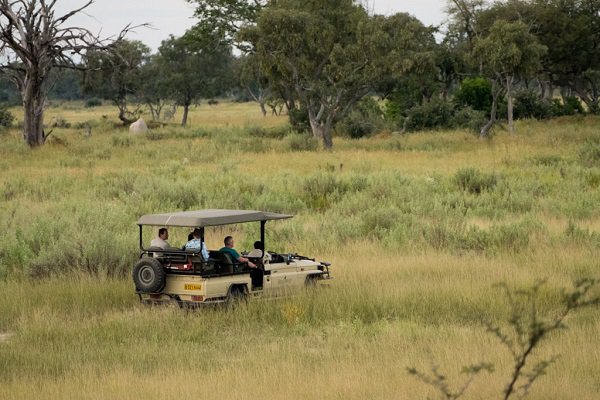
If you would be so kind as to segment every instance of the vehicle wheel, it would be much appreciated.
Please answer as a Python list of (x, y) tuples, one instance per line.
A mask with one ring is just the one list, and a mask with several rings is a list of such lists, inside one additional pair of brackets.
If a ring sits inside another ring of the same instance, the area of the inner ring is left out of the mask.
[(230, 289), (225, 302), (226, 307), (231, 308), (235, 308), (239, 304), (246, 301), (246, 294), (243, 287), (238, 286), (232, 286)]
[(157, 259), (151, 258), (142, 258), (135, 264), (132, 275), (137, 290), (146, 293), (153, 293), (161, 291), (164, 287), (166, 282), (166, 274), (161, 263)]

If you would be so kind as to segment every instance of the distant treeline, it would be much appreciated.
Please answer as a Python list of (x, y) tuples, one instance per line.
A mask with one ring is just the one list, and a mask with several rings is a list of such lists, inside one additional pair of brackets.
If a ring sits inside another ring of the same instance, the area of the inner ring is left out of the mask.
[[(443, 27), (424, 26), (418, 19), (403, 13), (388, 16), (372, 15), (351, 0), (329, 0), (324, 2), (211, 0), (197, 2), (198, 24), (180, 37), (167, 37), (155, 54), (140, 41), (121, 40), (111, 52), (88, 52), (80, 63), (88, 71), (60, 70), (50, 80), (50, 99), (87, 100), (90, 106), (107, 99), (118, 107), (120, 119), (125, 123), (135, 120), (142, 106), (150, 110), (153, 119), (172, 119), (178, 107), (181, 111), (181, 124), (186, 125), (189, 106), (216, 97), (257, 102), (264, 115), (286, 113), (294, 129), (310, 131), (330, 148), (332, 131), (358, 138), (386, 129), (398, 131), (444, 128), (471, 128), (486, 137), (497, 119), (507, 119), (511, 132), (513, 118), (548, 118), (561, 115), (599, 112), (600, 64), (600, 2), (580, 0), (513, 0), (507, 1), (449, 0), (448, 21)], [(19, 92), (7, 81), (0, 78), (0, 102), (19, 103)]]

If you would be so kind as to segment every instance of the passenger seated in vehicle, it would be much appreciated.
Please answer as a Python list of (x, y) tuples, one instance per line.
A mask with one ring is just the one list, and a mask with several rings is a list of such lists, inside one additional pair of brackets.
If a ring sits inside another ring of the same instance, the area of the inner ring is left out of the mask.
[(263, 247), (264, 247), (261, 241), (258, 241), (254, 242), (254, 249), (247, 254), (246, 255), (247, 259), (248, 258), (262, 259), (264, 261), (271, 261), (271, 257), (270, 254), (263, 251)]
[(225, 247), (222, 247), (219, 251), (222, 253), (228, 254), (234, 263), (247, 263), (250, 268), (256, 268), (256, 264), (252, 263), (248, 258), (242, 256), (233, 248), (234, 244), (233, 236), (227, 236), (224, 240)]
[(170, 244), (167, 242), (168, 236), (168, 232), (167, 228), (164, 228), (164, 227), (159, 229), (158, 233), (158, 237), (154, 238), (151, 242), (150, 246), (153, 247), (157, 248), (166, 249), (170, 248)]
[(208, 261), (209, 257), (208, 251), (207, 251), (205, 243), (201, 240), (201, 233), (200, 229), (195, 229), (192, 233), (192, 239), (187, 242), (185, 246), (185, 250), (201, 251), (202, 257), (204, 261)]

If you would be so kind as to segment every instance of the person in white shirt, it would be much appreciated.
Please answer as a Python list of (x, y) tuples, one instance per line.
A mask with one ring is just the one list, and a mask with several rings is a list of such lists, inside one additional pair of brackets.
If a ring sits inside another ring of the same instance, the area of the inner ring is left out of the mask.
[(158, 232), (158, 237), (157, 237), (151, 241), (151, 247), (156, 247), (164, 249), (166, 249), (170, 247), (170, 245), (167, 241), (168, 237), (168, 232), (167, 228), (160, 228)]
[(185, 246), (185, 250), (201, 251), (202, 256), (204, 261), (208, 261), (209, 257), (208, 251), (207, 251), (205, 243), (201, 240), (201, 230), (196, 228), (192, 233), (192, 239), (187, 242)]

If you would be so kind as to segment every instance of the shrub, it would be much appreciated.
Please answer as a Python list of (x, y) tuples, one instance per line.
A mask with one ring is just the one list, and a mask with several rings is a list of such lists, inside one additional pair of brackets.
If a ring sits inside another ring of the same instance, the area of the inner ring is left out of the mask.
[(318, 143), (317, 139), (310, 135), (306, 134), (294, 134), (288, 136), (289, 149), (292, 151), (315, 151), (318, 147)]
[(519, 91), (515, 96), (514, 109), (514, 115), (515, 119), (530, 118), (541, 119), (545, 119), (553, 116), (553, 110), (551, 104), (543, 100), (538, 94), (531, 90)]
[(100, 99), (96, 98), (90, 98), (85, 101), (85, 106), (86, 108), (90, 108), (100, 106), (102, 105), (102, 101)]
[(559, 99), (553, 99), (550, 107), (552, 115), (557, 116), (565, 116), (579, 114), (584, 114), (585, 112), (579, 98), (572, 96), (566, 96), (568, 97), (563, 97), (562, 101)]
[(455, 182), (461, 190), (476, 194), (480, 194), (484, 191), (490, 191), (494, 189), (498, 180), (496, 175), (482, 172), (480, 170), (473, 168), (464, 168), (457, 171), (454, 177)]
[(454, 113), (454, 108), (451, 103), (438, 99), (432, 99), (430, 102), (414, 107), (407, 112), (407, 120), (405, 123), (406, 129), (412, 131), (436, 128), (446, 127), (450, 126), (450, 122)]
[(483, 111), (475, 110), (469, 106), (462, 108), (458, 109), (450, 119), (450, 125), (455, 128), (462, 128), (470, 130), (474, 132), (479, 133), (480, 129), (482, 128), (486, 121), (486, 116)]
[(464, 106), (468, 106), (475, 110), (487, 112), (491, 111), (492, 99), (492, 87), (488, 80), (482, 77), (476, 77), (474, 78), (467, 78), (462, 81), (460, 86), (454, 97), (457, 104)]
[(310, 124), (307, 110), (304, 107), (299, 109), (292, 109), (288, 111), (289, 122), (292, 129), (296, 132), (305, 132), (310, 131)]
[(384, 124), (383, 113), (376, 101), (369, 97), (359, 102), (350, 113), (343, 118), (336, 126), (336, 130), (340, 133), (351, 137), (352, 138), (360, 138), (369, 135), (378, 130), (383, 128)]
[(14, 120), (14, 117), (10, 111), (9, 111), (5, 108), (0, 107), (0, 126), (5, 128), (9, 128), (11, 127)]

